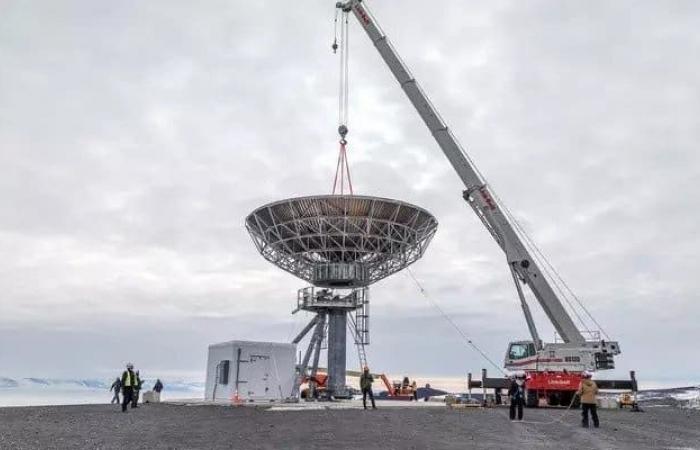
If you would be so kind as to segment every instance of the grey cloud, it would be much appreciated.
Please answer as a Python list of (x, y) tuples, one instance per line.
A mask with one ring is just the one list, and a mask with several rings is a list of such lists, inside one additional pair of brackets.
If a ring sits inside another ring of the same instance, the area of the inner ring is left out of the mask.
[[(308, 1), (291, 8), (276, 2), (57, 2), (7, 2), (0, 23), (0, 310), (0, 333), (13, 343), (0, 353), (3, 366), (32, 371), (38, 355), (52, 361), (55, 372), (67, 369), (60, 349), (84, 340), (85, 371), (111, 367), (125, 334), (155, 344), (158, 356), (139, 350), (138, 356), (161, 370), (200, 371), (206, 343), (233, 338), (285, 340), (300, 319), (288, 317), (300, 282), (259, 258), (243, 227), (244, 217), (257, 206), (280, 198), (330, 192), (337, 148), (336, 58), (331, 53), (333, 2)], [(418, 1), (369, 3), (396, 46), (497, 192), (605, 327), (621, 340), (624, 352), (618, 367), (639, 369), (646, 377), (692, 377), (700, 367), (687, 357), (700, 336), (694, 320), (700, 314), (694, 271), (700, 239), (696, 226), (700, 176), (700, 92), (697, 81), (700, 36), (695, 29), (700, 10), (694, 2), (441, 2), (438, 8)], [(528, 335), (501, 253), (461, 198), (461, 184), (367, 39), (352, 25), (350, 156), (354, 183), (359, 193), (398, 198), (423, 206), (435, 214), (441, 225), (428, 253), (413, 269), (416, 275), (445, 310), (498, 361), (508, 341)], [(374, 286), (371, 357), (391, 370), (454, 376), (482, 366), (402, 274)], [(416, 349), (413, 355), (392, 352), (399, 342)], [(535, 313), (546, 337), (553, 333), (539, 310)], [(666, 363), (662, 369), (645, 355), (662, 353)], [(57, 351), (42, 351), (40, 341), (51, 339)], [(683, 340), (673, 339), (671, 329), (683, 332)]]

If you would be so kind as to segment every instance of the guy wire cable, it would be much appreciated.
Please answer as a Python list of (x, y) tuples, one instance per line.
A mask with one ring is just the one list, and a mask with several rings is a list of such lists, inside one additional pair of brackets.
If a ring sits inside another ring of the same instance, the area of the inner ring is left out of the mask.
[(417, 280), (409, 266), (406, 269), (410, 277), (411, 277), (421, 293), (448, 323), (455, 329), (468, 345), (472, 347), (477, 352), (503, 375), (507, 376), (506, 372), (489, 358), (460, 328), (428, 294), (422, 284)]

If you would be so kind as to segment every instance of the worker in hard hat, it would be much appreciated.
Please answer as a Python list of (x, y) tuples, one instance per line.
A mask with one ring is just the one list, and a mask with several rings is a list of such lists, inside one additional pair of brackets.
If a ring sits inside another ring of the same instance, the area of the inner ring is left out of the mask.
[(139, 373), (138, 369), (135, 373), (135, 375), (136, 381), (133, 387), (132, 405), (132, 408), (137, 408), (138, 406), (138, 402), (142, 385), (142, 380)]
[(360, 385), (362, 393), (363, 402), (363, 406), (366, 411), (367, 407), (366, 400), (369, 395), (372, 405), (372, 409), (376, 409), (375, 401), (372, 389), (372, 384), (374, 379), (367, 366), (365, 366), (362, 374), (360, 378)]
[(582, 427), (589, 428), (589, 411), (593, 421), (594, 428), (599, 428), (599, 419), (597, 413), (597, 401), (598, 385), (591, 379), (593, 375), (589, 372), (583, 372), (583, 378), (576, 393), (579, 395), (582, 409)]
[(122, 412), (126, 412), (127, 406), (133, 401), (133, 397), (134, 389), (137, 383), (137, 379), (136, 375), (133, 370), (133, 364), (129, 362), (126, 366), (126, 370), (123, 372), (121, 380), (123, 400), (122, 398)]
[(524, 372), (516, 372), (511, 377), (511, 382), (508, 393), (510, 400), (510, 407), (509, 412), (510, 420), (515, 420), (516, 414), (516, 408), (517, 410), (517, 420), (523, 420), (523, 409), (525, 397), (526, 377)]
[(111, 404), (120, 404), (120, 401), (119, 394), (121, 390), (121, 379), (117, 377), (110, 387), (110, 391), (113, 391), (114, 393), (113, 397), (111, 401)]

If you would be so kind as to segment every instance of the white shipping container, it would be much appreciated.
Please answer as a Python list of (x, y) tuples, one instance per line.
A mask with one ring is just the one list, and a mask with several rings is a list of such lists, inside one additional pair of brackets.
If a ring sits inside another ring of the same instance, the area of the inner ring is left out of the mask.
[(287, 343), (235, 341), (209, 345), (205, 391), (205, 400), (230, 403), (237, 393), (241, 402), (253, 402), (281, 400), (291, 397), (294, 383), (296, 356), (296, 345)]
[(142, 403), (159, 403), (160, 401), (160, 393), (150, 390), (152, 391), (147, 391), (142, 394)]

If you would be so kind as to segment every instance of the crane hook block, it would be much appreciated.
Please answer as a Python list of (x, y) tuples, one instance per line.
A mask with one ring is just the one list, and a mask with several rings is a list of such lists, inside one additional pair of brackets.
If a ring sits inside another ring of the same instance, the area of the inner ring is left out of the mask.
[(341, 137), (344, 141), (345, 136), (347, 135), (349, 130), (348, 130), (347, 126), (343, 125), (340, 125), (338, 129), (338, 131)]

